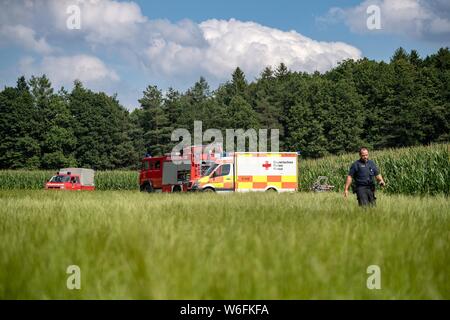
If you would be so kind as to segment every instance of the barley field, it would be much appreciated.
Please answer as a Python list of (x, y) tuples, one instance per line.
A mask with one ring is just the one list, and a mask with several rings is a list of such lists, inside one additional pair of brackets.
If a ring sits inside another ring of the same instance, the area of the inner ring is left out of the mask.
[[(408, 299), (450, 299), (450, 199), (445, 196), (422, 196), (390, 195), (384, 192), (378, 192), (377, 208), (360, 209), (353, 197), (346, 200), (338, 193), (248, 194), (147, 194), (134, 191), (54, 192), (40, 190), (1, 190), (0, 195), (0, 299)], [(81, 273), (81, 290), (69, 290), (66, 285), (69, 276), (66, 272), (68, 265), (78, 265)], [(379, 266), (381, 273), (381, 289), (369, 290), (366, 284), (370, 264)]]

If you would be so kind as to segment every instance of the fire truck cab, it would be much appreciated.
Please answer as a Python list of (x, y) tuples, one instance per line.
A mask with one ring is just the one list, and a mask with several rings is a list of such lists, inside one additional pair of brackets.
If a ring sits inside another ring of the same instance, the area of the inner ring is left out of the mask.
[(203, 146), (191, 146), (183, 149), (174, 162), (170, 153), (164, 156), (154, 157), (146, 157), (140, 162), (142, 163), (139, 178), (140, 191), (149, 192), (183, 192), (190, 191), (193, 182), (203, 176), (208, 169), (215, 164), (218, 159), (221, 158), (221, 149), (218, 147), (207, 149)]
[(167, 156), (160, 157), (147, 157), (141, 160), (141, 168), (139, 178), (140, 191), (153, 192), (162, 189), (162, 176), (163, 170), (162, 172), (163, 163), (167, 160)]

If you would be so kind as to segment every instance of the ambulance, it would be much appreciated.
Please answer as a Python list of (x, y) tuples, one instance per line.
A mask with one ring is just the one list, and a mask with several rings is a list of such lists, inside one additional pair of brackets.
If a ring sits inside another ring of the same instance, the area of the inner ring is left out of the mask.
[(298, 169), (297, 160), (298, 156), (296, 152), (237, 152), (229, 157), (223, 157), (207, 170), (204, 176), (193, 182), (190, 189), (194, 191), (213, 192), (239, 192), (260, 191), (293, 192), (298, 190)]

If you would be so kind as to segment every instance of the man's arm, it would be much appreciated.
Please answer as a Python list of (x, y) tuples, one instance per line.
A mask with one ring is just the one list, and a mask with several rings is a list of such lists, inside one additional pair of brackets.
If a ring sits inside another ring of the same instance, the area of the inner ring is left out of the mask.
[(349, 188), (352, 183), (352, 177), (356, 174), (357, 170), (357, 167), (356, 162), (351, 165), (349, 172), (347, 176), (345, 185), (344, 190), (344, 197), (347, 198), (348, 196), (348, 192)]
[(379, 170), (375, 163), (372, 161), (371, 160), (371, 164), (373, 167), (375, 177), (380, 186), (384, 187), (385, 185), (384, 179), (383, 178), (379, 172)]
[(385, 185), (385, 183), (383, 177), (382, 178), (381, 174), (379, 174), (375, 177), (380, 186), (384, 187)]
[(344, 189), (344, 196), (345, 198), (348, 197), (348, 191), (350, 186), (352, 182), (352, 176), (348, 175), (346, 179), (346, 181)]

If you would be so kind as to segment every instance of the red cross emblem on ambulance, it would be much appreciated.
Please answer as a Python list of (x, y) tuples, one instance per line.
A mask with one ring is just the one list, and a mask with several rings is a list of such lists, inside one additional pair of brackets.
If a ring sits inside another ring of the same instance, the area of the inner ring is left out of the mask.
[(267, 171), (272, 165), (267, 161), (265, 161), (266, 162), (262, 165)]

